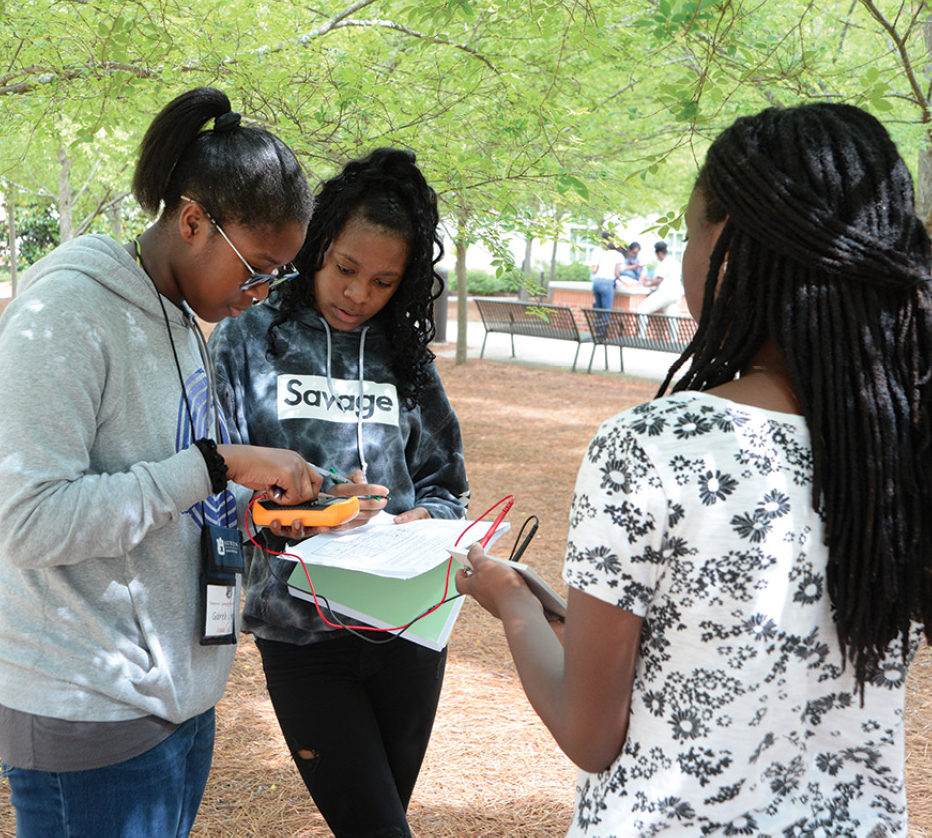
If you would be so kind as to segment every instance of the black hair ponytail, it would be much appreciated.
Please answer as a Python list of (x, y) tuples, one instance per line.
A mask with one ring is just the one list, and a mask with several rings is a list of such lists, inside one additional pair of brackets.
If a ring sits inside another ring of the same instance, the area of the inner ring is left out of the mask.
[[(178, 206), (182, 194), (196, 199), (220, 225), (228, 221), (259, 229), (270, 229), (295, 220), (305, 222), (310, 214), (312, 202), (306, 176), (293, 152), (276, 136), (260, 127), (241, 125), (240, 115), (232, 110), (228, 97), (217, 89), (205, 87), (188, 91), (167, 104), (153, 120), (142, 141), (132, 186), (134, 196), (146, 212), (156, 216), (161, 209), (168, 215)], [(214, 119), (212, 129), (206, 125)]]

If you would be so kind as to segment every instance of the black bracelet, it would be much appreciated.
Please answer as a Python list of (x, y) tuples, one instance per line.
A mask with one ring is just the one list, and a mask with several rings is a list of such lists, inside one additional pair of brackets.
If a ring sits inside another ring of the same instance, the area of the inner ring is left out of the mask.
[(219, 494), (225, 491), (227, 483), (227, 466), (222, 456), (219, 452), (215, 441), (208, 438), (195, 440), (194, 445), (199, 449), (206, 463), (211, 484), (211, 494)]

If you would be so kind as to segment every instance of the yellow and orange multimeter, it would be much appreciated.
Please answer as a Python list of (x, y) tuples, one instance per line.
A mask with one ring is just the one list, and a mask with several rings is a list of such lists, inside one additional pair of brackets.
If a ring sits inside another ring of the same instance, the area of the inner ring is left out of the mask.
[(335, 527), (355, 517), (360, 510), (358, 496), (349, 496), (322, 496), (311, 502), (288, 505), (280, 504), (267, 499), (257, 500), (252, 508), (252, 520), (258, 526), (267, 526), (274, 520), (280, 520), (282, 527), (290, 527), (295, 520), (300, 520), (305, 527), (316, 527), (320, 526)]

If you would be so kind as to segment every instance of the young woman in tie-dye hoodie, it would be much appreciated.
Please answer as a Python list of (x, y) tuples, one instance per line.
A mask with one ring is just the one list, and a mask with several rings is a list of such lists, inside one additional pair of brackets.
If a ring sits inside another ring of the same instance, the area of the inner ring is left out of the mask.
[[(214, 331), (211, 340), (227, 414), (240, 440), (297, 450), (313, 463), (350, 477), (353, 482), (324, 488), (333, 493), (390, 496), (386, 499), (363, 498), (359, 516), (346, 526), (357, 526), (384, 509), (399, 523), (424, 518), (465, 518), (468, 491), (459, 425), (441, 385), (428, 344), (434, 335), (433, 304), (441, 286), (434, 267), (441, 255), (436, 198), (408, 151), (381, 149), (352, 163), (320, 189), (304, 246), (296, 262), (301, 276), (277, 289), (266, 303)], [(319, 810), (337, 836), (410, 836), (405, 814), (427, 746), (441, 688), (446, 654), (407, 640), (333, 628), (311, 603), (290, 596), (286, 581), (290, 563), (254, 550), (249, 565), (243, 627), (254, 635), (261, 652), (271, 698), (292, 756)]]

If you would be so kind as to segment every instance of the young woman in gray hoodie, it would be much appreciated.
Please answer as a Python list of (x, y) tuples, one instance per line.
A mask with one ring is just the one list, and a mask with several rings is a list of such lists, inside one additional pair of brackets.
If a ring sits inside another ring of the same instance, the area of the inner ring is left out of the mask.
[(215, 703), (221, 697), (232, 662), (237, 628), (237, 498), (245, 493), (231, 485), (272, 492), (288, 503), (315, 497), (321, 481), (295, 452), (231, 444), (217, 404), (210, 360), (194, 315), (209, 323), (238, 315), (266, 296), (269, 282), (284, 275), (302, 242), (312, 200), (306, 178), (292, 151), (266, 130), (244, 126), (222, 92), (203, 87), (181, 95), (159, 112), (143, 139), (134, 181), (135, 197), (157, 220), (137, 240), (124, 244), (103, 236), (84, 236), (67, 242), (26, 272), (20, 293), (0, 319), (0, 576), (0, 748), (21, 838), (160, 838), (188, 836), (205, 786), (213, 748)]

